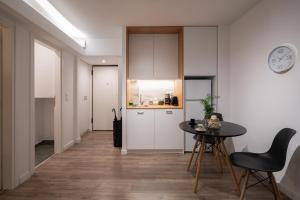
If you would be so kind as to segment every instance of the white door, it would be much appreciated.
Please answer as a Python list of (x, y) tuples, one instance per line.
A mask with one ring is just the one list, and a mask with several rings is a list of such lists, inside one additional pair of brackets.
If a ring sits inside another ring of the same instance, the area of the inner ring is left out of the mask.
[(118, 111), (118, 67), (103, 67), (93, 67), (93, 130), (113, 130), (113, 123), (114, 115), (111, 110), (114, 108)]
[[(204, 99), (207, 95), (212, 93), (212, 90), (211, 85), (212, 81), (210, 80), (186, 80), (185, 83), (185, 120), (189, 120), (192, 118), (198, 120), (198, 119), (202, 119), (204, 118), (204, 114), (203, 107), (200, 102), (200, 99)], [(185, 151), (191, 151), (195, 142), (193, 138), (193, 134), (187, 133), (185, 133)]]

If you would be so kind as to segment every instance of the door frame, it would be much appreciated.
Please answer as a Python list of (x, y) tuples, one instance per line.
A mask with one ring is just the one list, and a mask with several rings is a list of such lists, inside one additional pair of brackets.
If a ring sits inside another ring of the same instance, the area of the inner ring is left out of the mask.
[[(94, 86), (94, 74), (93, 76), (94, 67), (117, 67), (118, 69), (119, 65), (115, 64), (109, 65), (109, 64), (107, 65), (92, 65), (92, 73), (91, 71), (92, 77), (92, 120), (91, 118), (92, 126), (92, 131), (106, 131), (104, 130), (94, 130), (94, 90), (93, 92)], [(118, 96), (119, 94), (119, 87), (118, 89)], [(119, 72), (118, 74), (118, 80), (119, 78)], [(118, 112), (118, 110), (115, 111)]]
[(62, 109), (61, 105), (62, 103), (61, 94), (62, 80), (61, 76), (62, 64), (61, 49), (55, 45), (43, 39), (36, 35), (31, 34), (30, 38), (31, 44), (31, 54), (30, 63), (31, 67), (30, 78), (31, 84), (30, 82), (31, 88), (31, 107), (30, 111), (31, 115), (31, 144), (30, 148), (31, 156), (31, 173), (33, 173), (36, 167), (35, 164), (35, 93), (34, 95), (35, 87), (35, 83), (34, 50), (34, 45), (35, 41), (40, 42), (48, 48), (54, 50), (57, 56), (56, 64), (57, 64), (55, 71), (55, 97), (54, 120), (54, 154), (61, 153), (63, 148), (62, 145), (62, 127), (61, 123), (62, 115)]
[(15, 158), (14, 153), (14, 147), (15, 149), (14, 140), (15, 135), (14, 132), (14, 78), (14, 66), (15, 62), (14, 39), (15, 28), (12, 22), (0, 16), (0, 22), (2, 29), (2, 55), (1, 78), (0, 77), (1, 85), (2, 101), (1, 116), (1, 133), (2, 141), (2, 161), (4, 160), (7, 162), (2, 162), (2, 189), (11, 189), (15, 187), (15, 179), (14, 162)]
[(3, 143), (2, 134), (2, 59), (3, 55), (2, 42), (2, 27), (0, 23), (0, 78), (1, 76), (0, 81), (0, 191), (2, 191), (3, 180), (2, 179), (3, 175), (2, 164), (3, 162), (2, 157), (2, 147)]

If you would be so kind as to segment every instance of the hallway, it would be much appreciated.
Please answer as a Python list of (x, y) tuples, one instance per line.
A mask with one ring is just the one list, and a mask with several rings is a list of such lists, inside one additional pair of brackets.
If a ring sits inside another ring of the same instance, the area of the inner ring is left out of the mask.
[[(7, 192), (0, 196), (0, 200), (77, 200), (81, 199), (100, 200), (129, 200), (141, 199), (145, 200), (172, 199), (180, 200), (195, 199), (239, 199), (235, 192), (233, 183), (231, 177), (227, 171), (224, 175), (218, 173), (214, 161), (211, 156), (207, 156), (203, 164), (203, 168), (200, 181), (199, 193), (195, 195), (192, 191), (194, 180), (193, 176), (186, 169), (187, 160), (190, 154), (133, 154), (121, 156), (119, 149), (112, 148), (112, 136), (111, 132), (93, 132), (85, 135), (80, 144), (76, 145), (63, 153), (55, 155), (48, 161), (37, 169), (33, 177), (13, 191)], [(273, 199), (273, 195), (261, 186), (258, 186), (249, 190), (247, 194), (247, 199)]]

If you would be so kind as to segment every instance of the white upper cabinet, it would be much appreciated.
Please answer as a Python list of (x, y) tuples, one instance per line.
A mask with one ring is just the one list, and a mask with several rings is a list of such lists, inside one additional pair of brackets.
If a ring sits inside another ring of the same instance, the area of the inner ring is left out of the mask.
[(142, 79), (140, 80), (147, 79), (153, 79), (153, 57), (154, 39), (153, 34), (130, 34), (129, 37), (129, 79)]
[(215, 76), (217, 73), (217, 27), (185, 27), (184, 30), (184, 75), (189, 76)]
[(178, 34), (129, 34), (129, 79), (145, 80), (152, 79), (178, 79)]
[(178, 77), (178, 34), (155, 34), (154, 39), (154, 78), (157, 79), (177, 79)]

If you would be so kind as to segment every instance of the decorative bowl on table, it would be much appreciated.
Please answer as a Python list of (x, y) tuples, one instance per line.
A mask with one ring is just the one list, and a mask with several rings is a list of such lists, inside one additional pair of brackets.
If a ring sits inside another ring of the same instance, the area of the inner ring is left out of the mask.
[(207, 121), (207, 124), (208, 128), (213, 129), (219, 129), (221, 126), (220, 120), (214, 115), (210, 116), (212, 117)]
[(206, 129), (203, 124), (197, 124), (197, 126), (195, 128), (196, 131), (199, 132), (206, 132)]

